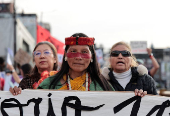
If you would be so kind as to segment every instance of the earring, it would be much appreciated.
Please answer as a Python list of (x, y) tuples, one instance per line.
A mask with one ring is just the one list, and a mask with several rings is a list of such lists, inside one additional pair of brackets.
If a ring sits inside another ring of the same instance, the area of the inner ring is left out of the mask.
[(93, 61), (93, 59), (91, 59), (91, 64)]
[(67, 61), (67, 57), (65, 57), (65, 61)]

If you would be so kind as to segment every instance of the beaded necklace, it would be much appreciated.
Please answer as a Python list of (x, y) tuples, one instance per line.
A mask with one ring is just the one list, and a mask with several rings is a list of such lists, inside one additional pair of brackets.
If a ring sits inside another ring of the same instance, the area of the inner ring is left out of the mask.
[[(89, 87), (90, 89), (90, 77), (89, 73), (86, 73), (86, 91), (90, 91)], [(68, 90), (72, 90), (70, 80), (69, 74), (67, 74), (67, 83), (66, 81), (67, 88)]]

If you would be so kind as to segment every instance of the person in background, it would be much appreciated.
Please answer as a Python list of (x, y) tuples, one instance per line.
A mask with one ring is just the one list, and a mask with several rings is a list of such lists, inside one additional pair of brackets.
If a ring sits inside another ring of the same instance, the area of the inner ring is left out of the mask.
[(5, 82), (4, 78), (0, 77), (0, 91), (3, 91)]
[(42, 75), (44, 71), (50, 72), (51, 71), (55, 71), (55, 73), (56, 73), (58, 65), (57, 51), (55, 47), (52, 43), (45, 41), (38, 43), (35, 47), (33, 51), (33, 60), (35, 64), (34, 68), (33, 69), (29, 75), (22, 79), (23, 80), (19, 83), (19, 87), (10, 88), (10, 92), (14, 95), (17, 95), (21, 93), (21, 89), (33, 89), (35, 85), (36, 86), (39, 81), (43, 81), (41, 79), (41, 75)]
[(2, 71), (4, 71), (5, 66), (5, 62), (3, 58), (1, 56), (0, 58), (0, 90), (2, 91), (4, 87), (5, 81), (2, 75)]
[(5, 65), (5, 63), (4, 58), (0, 57), (0, 71), (4, 71)]
[(127, 43), (123, 42), (118, 42), (113, 45), (110, 51), (110, 60), (111, 68), (104, 68), (102, 74), (112, 85), (116, 92), (117, 91), (133, 91), (136, 89), (140, 90), (147, 91), (148, 94), (152, 94), (156, 95), (157, 93), (156, 86), (155, 88), (155, 83), (152, 77), (147, 74), (148, 72), (146, 68), (142, 65), (138, 66), (138, 65), (136, 62), (135, 58), (132, 54), (131, 52), (131, 48)]
[[(152, 67), (149, 71), (148, 73), (151, 77), (155, 77), (154, 76), (159, 68), (159, 65), (157, 61), (153, 55), (152, 50), (153, 49), (147, 48), (147, 52), (149, 56), (150, 60), (151, 58), (152, 63)], [(143, 60), (142, 62), (141, 59), (137, 59), (137, 63), (140, 64), (144, 64)]]
[[(31, 65), (27, 63), (25, 64), (23, 64), (20, 68), (20, 72), (23, 78), (25, 78), (29, 73), (30, 75), (30, 73), (32, 69)], [(16, 72), (13, 66), (9, 64), (7, 64), (7, 68), (12, 72), (12, 75), (15, 81), (15, 82), (20, 83), (21, 79), (20, 78)]]

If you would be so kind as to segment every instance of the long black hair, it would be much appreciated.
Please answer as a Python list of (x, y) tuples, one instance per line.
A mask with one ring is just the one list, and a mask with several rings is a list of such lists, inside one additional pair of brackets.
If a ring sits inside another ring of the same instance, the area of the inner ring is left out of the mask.
[[(94, 82), (96, 88), (96, 82), (98, 82), (101, 87), (105, 90), (111, 90), (110, 86), (109, 85), (106, 80), (102, 77), (102, 79), (101, 79), (99, 66), (97, 61), (96, 54), (94, 49), (94, 45), (90, 46), (89, 47), (89, 48), (92, 54), (93, 62), (90, 62), (90, 63), (87, 69), (87, 73), (88, 71), (90, 75), (92, 81)], [(55, 77), (51, 83), (49, 87), (50, 90), (50, 88), (54, 89), (58, 82), (62, 79), (64, 74), (68, 74), (70, 66), (69, 68), (69, 66), (67, 62), (67, 61), (64, 60), (65, 56), (65, 55), (64, 53), (62, 65), (60, 70), (55, 76)], [(88, 36), (82, 33), (76, 33), (71, 36), (73, 37), (88, 37)], [(69, 47), (69, 45), (66, 45), (65, 49), (65, 53), (66, 53)]]

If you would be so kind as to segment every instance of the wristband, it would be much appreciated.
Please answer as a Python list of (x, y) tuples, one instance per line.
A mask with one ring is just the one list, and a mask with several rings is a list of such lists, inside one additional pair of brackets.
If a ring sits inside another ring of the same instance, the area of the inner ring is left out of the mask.
[(15, 71), (15, 69), (13, 69), (12, 72), (13, 74)]
[(149, 55), (150, 59), (153, 57), (153, 53), (152, 53)]

